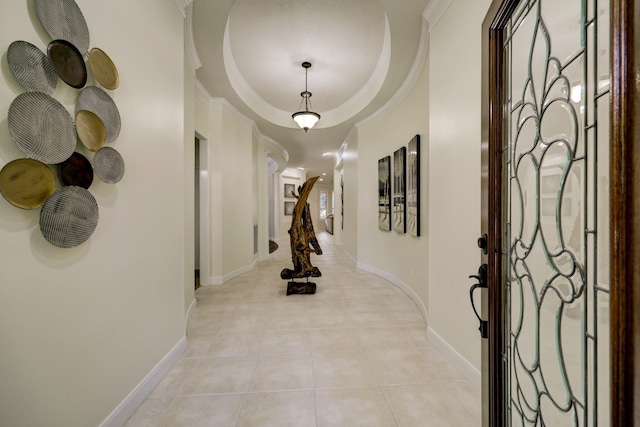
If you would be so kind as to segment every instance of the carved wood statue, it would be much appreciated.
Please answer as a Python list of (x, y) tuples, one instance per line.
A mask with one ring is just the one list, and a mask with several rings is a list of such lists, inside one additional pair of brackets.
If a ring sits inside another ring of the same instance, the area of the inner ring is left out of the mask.
[[(292, 259), (294, 270), (286, 268), (281, 271), (281, 279), (289, 280), (287, 290), (287, 296), (293, 293), (300, 294), (314, 294), (316, 287), (315, 283), (308, 282), (308, 277), (320, 277), (321, 273), (319, 269), (311, 264), (310, 257), (311, 252), (321, 256), (322, 251), (315, 235), (309, 208), (307, 201), (308, 196), (313, 186), (319, 177), (314, 177), (309, 179), (298, 189), (299, 195), (294, 196), (298, 199), (293, 211), (291, 229), (289, 230)], [(291, 279), (306, 278), (307, 282), (296, 282)]]

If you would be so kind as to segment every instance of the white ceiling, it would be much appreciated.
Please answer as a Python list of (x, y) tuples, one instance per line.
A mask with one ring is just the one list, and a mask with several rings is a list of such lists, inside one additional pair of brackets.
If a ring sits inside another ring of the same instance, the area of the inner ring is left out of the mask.
[[(338, 151), (355, 124), (369, 117), (387, 103), (409, 77), (417, 57), (426, 54), (418, 49), (425, 30), (422, 15), (430, 0), (194, 0), (192, 23), (194, 44), (202, 66), (196, 72), (198, 80), (212, 97), (225, 99), (240, 112), (255, 122), (261, 133), (282, 145), (289, 153), (289, 167), (304, 167), (312, 177), (326, 172), (325, 183), (331, 182), (335, 160), (322, 153)], [(314, 94), (311, 98), (312, 110), (322, 115), (317, 125), (307, 133), (297, 127), (290, 114), (300, 110), (301, 95), (305, 85), (304, 61), (312, 62), (312, 67), (308, 71), (308, 90)]]

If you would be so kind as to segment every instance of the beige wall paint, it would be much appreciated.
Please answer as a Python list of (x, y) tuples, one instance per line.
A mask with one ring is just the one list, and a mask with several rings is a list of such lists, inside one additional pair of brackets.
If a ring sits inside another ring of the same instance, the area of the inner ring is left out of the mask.
[(284, 184), (293, 184), (295, 187), (295, 193), (298, 194), (298, 187), (303, 185), (307, 178), (307, 172), (298, 169), (286, 168), (280, 175), (279, 183), (275, 199), (276, 207), (279, 218), (279, 241), (284, 242), (289, 242), (289, 236), (288, 232), (291, 227), (292, 216), (284, 215), (284, 205), (286, 201), (292, 202), (296, 203), (297, 199), (284, 197)]
[[(429, 299), (428, 277), (429, 269), (429, 242), (431, 237), (427, 229), (429, 211), (427, 201), (427, 180), (429, 171), (426, 167), (429, 156), (428, 147), (429, 117), (427, 73), (425, 69), (409, 95), (401, 104), (381, 120), (358, 130), (358, 178), (357, 183), (358, 217), (357, 256), (358, 262), (384, 271), (410, 287), (418, 296), (426, 308)], [(421, 136), (421, 236), (417, 237), (394, 231), (381, 231), (378, 227), (378, 160), (386, 156), (393, 157), (393, 153), (402, 146), (406, 147), (410, 140), (417, 134)], [(345, 208), (348, 208), (348, 193), (345, 193)], [(345, 175), (345, 186), (349, 181)]]
[(344, 227), (339, 237), (346, 253), (354, 260), (358, 259), (358, 241), (359, 219), (358, 213), (359, 207), (359, 199), (360, 189), (358, 184), (359, 180), (359, 156), (358, 147), (359, 143), (356, 135), (349, 140), (341, 159), (342, 165), (342, 172), (344, 176)]
[(222, 241), (223, 275), (227, 275), (251, 265), (253, 261), (253, 211), (254, 207), (252, 170), (253, 166), (252, 143), (253, 139), (251, 128), (233, 119), (230, 115), (223, 111), (223, 123), (222, 130), (223, 134), (222, 157), (222, 198), (220, 202), (222, 209)]
[(252, 172), (256, 165), (254, 158), (256, 141), (252, 133), (251, 126), (244, 121), (239, 121), (237, 116), (221, 103), (213, 102), (213, 106), (204, 104), (202, 99), (196, 100), (195, 125), (196, 131), (208, 140), (209, 146), (209, 160), (210, 172), (209, 181), (211, 190), (210, 211), (210, 259), (211, 271), (209, 279), (205, 284), (220, 284), (232, 277), (251, 268), (254, 261), (253, 244), (253, 226), (256, 220), (258, 208), (257, 191), (254, 187), (258, 176)]
[(429, 219), (429, 294), (429, 326), (479, 371), (481, 339), (478, 330), (478, 322), (473, 313), (469, 300), (469, 287), (474, 283), (467, 276), (477, 273), (480, 262), (480, 251), (475, 244), (480, 234), (480, 148), (481, 112), (481, 25), (490, 4), (489, 0), (474, 2), (455, 0), (430, 33), (429, 102)]
[[(122, 118), (122, 131), (113, 146), (122, 154), (127, 168), (123, 180), (113, 186), (95, 181), (91, 188), (100, 209), (99, 225), (90, 239), (75, 249), (58, 249), (45, 241), (38, 228), (39, 210), (23, 211), (0, 199), (0, 371), (0, 426), (98, 426), (131, 391), (184, 336), (185, 286), (185, 195), (183, 18), (173, 1), (140, 0), (135, 2), (116, 0), (106, 3), (78, 0), (91, 32), (91, 45), (105, 49), (117, 66), (122, 84), (112, 94)], [(0, 2), (0, 44), (5, 50), (13, 40), (27, 40), (45, 50), (48, 38), (39, 26), (30, 2)], [(3, 58), (0, 93), (0, 165), (24, 156), (11, 140), (6, 121), (9, 104), (23, 90), (16, 84)], [(61, 84), (55, 95), (72, 112), (77, 91)]]
[(184, 201), (185, 206), (184, 223), (185, 230), (184, 247), (184, 292), (185, 314), (189, 316), (189, 309), (193, 310), (192, 304), (195, 305), (194, 280), (195, 258), (195, 231), (194, 227), (195, 209), (195, 115), (195, 74), (185, 54), (184, 65), (184, 174), (185, 178)]

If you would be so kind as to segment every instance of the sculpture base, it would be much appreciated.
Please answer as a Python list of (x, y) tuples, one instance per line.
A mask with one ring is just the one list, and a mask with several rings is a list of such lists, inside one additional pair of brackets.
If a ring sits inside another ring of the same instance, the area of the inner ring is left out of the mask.
[(287, 291), (286, 295), (297, 294), (315, 294), (316, 290), (316, 284), (312, 282), (297, 282), (291, 281), (288, 282)]

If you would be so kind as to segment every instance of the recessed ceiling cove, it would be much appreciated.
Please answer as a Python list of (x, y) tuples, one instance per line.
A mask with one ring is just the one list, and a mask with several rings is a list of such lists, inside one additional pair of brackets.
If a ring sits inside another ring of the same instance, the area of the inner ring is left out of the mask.
[(290, 115), (300, 109), (301, 93), (305, 86), (305, 74), (301, 64), (306, 60), (313, 65), (308, 71), (308, 90), (313, 94), (311, 99), (312, 110), (321, 114), (322, 118), (315, 128), (331, 127), (348, 120), (369, 104), (379, 92), (389, 69), (391, 50), (389, 25), (385, 9), (378, 0), (241, 0), (236, 0), (232, 7), (225, 30), (223, 52), (227, 76), (234, 90), (246, 105), (263, 118), (277, 125), (290, 128), (298, 128)]

